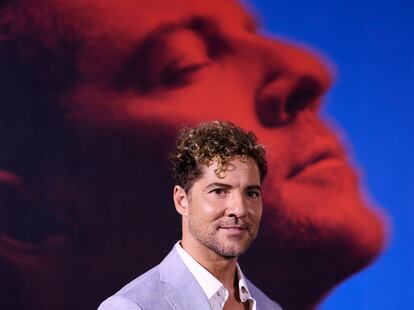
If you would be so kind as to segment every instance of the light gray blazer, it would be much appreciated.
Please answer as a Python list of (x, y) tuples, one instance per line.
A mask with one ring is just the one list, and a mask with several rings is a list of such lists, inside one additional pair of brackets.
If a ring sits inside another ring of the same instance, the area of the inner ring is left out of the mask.
[[(177, 251), (173, 249), (160, 264), (134, 280), (128, 284), (115, 294), (107, 299), (99, 306), (98, 310), (172, 310), (210, 310), (211, 308), (208, 300), (205, 294), (195, 278), (185, 265)], [(257, 302), (257, 310), (281, 310), (282, 308), (276, 303), (270, 299), (249, 281), (246, 281), (252, 296)]]

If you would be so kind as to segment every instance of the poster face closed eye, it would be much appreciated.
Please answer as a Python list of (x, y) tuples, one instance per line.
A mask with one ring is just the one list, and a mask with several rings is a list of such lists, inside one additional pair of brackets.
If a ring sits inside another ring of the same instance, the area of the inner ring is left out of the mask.
[[(404, 2), (367, 4), (353, 2), (329, 4), (251, 2), (188, 0), (132, 0), (112, 1), (84, 0), (9, 0), (0, 5), (0, 309), (93, 309), (128, 282), (159, 263), (181, 236), (180, 216), (176, 212), (171, 198), (174, 185), (168, 155), (174, 145), (178, 128), (213, 120), (226, 120), (254, 133), (266, 147), (268, 174), (262, 185), (263, 212), (259, 234), (252, 246), (240, 259), (243, 272), (270, 297), (287, 309), (303, 309), (318, 305), (323, 309), (368, 309), (392, 304), (394, 298), (404, 307), (414, 304), (408, 289), (412, 285), (411, 250), (403, 250), (403, 245), (410, 243), (409, 210), (412, 165), (408, 160), (412, 151), (409, 141), (412, 111), (408, 90), (412, 82), (412, 43), (403, 36), (408, 33), (410, 5)], [(385, 292), (388, 279), (398, 284), (387, 299)], [(346, 284), (326, 297), (344, 279)], [(393, 238), (389, 237), (389, 222), (393, 222)], [(363, 270), (385, 252), (367, 272)], [(391, 266), (398, 269), (400, 277), (391, 273)], [(375, 294), (366, 284), (375, 285)]]

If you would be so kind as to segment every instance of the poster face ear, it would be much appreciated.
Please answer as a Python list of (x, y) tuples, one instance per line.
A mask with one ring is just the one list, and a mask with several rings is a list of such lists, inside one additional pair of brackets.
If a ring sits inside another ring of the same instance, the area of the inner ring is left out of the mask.
[(24, 245), (32, 247), (38, 245), (43, 247), (47, 244), (47, 240), (55, 240), (60, 238), (54, 238), (59, 235), (57, 221), (50, 212), (41, 208), (22, 178), (13, 173), (8, 171), (0, 170), (0, 234), (1, 238), (0, 243), (4, 241), (8, 242), (8, 246), (14, 246), (19, 247)]
[(21, 222), (25, 213), (30, 212), (27, 210), (31, 209), (32, 200), (28, 192), (25, 188), (23, 180), (20, 177), (13, 173), (8, 171), (0, 170), (0, 233), (10, 238), (21, 239), (19, 231), (23, 226)]

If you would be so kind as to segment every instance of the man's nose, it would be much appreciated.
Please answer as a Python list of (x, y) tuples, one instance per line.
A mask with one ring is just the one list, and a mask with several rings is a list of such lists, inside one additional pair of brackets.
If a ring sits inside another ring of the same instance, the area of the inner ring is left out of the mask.
[(237, 218), (242, 218), (246, 216), (247, 214), (247, 206), (244, 197), (240, 194), (236, 194), (232, 197), (231, 201), (228, 206), (227, 211), (228, 216), (234, 217)]
[(302, 111), (307, 109), (316, 110), (319, 105), (321, 97), (331, 85), (331, 75), (325, 64), (317, 57), (304, 49), (280, 42), (267, 40), (264, 44), (264, 73), (256, 94), (255, 102), (256, 112), (259, 119), (262, 124), (267, 127), (281, 126), (288, 123), (292, 120)]

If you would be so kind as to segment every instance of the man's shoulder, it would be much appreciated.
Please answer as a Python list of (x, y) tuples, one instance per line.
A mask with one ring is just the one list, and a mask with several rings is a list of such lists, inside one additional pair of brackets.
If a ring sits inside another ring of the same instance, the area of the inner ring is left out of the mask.
[[(203, 296), (203, 292), (190, 272), (183, 263), (176, 249), (173, 249), (164, 259), (160, 264), (148, 271), (129, 283), (116, 293), (103, 302), (98, 309), (101, 310), (118, 310), (131, 309), (129, 310), (150, 309), (159, 310), (175, 308), (178, 309), (193, 309), (194, 301), (188, 297)], [(202, 304), (202, 298), (196, 298), (196, 305)], [(204, 309), (205, 307), (200, 306), (196, 309)]]
[(257, 303), (257, 309), (276, 310), (282, 310), (282, 307), (276, 302), (271, 299), (262, 292), (259, 288), (254, 285), (251, 281), (247, 280), (247, 284), (251, 294), (256, 301)]
[(160, 274), (159, 270), (160, 266), (159, 265), (146, 272), (127, 284), (116, 293), (116, 295), (121, 295), (126, 297), (132, 300), (138, 300), (142, 296), (148, 297), (150, 295), (159, 295), (161, 291), (161, 287)]
[(135, 279), (126, 285), (113, 295), (104, 301), (97, 310), (104, 310), (127, 309), (135, 310), (148, 308), (144, 305), (148, 303), (157, 304), (163, 295), (162, 284), (160, 280), (159, 265), (158, 265)]

